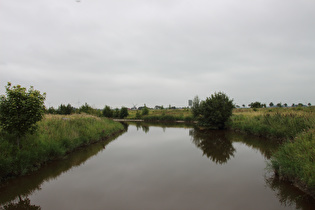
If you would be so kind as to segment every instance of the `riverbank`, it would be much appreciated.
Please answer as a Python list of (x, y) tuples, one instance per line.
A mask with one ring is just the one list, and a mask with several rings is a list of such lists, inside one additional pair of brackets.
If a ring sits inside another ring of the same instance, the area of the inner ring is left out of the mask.
[(14, 144), (15, 140), (11, 135), (1, 133), (0, 138), (0, 183), (9, 178), (27, 174), (32, 171), (36, 170), (41, 166), (49, 161), (62, 158), (69, 153), (78, 148), (84, 146), (106, 139), (117, 133), (121, 132), (125, 129), (122, 124), (106, 118), (99, 118), (94, 116), (82, 114), (78, 114), (74, 115), (46, 115), (42, 121), (38, 122), (38, 130), (32, 135), (27, 135), (21, 142), (21, 149), (18, 149), (16, 145)]
[(315, 107), (301, 107), (297, 108), (275, 108), (267, 109), (243, 109), (235, 110), (231, 119), (230, 126), (231, 129), (266, 137), (271, 138), (283, 143), (279, 150), (272, 155), (271, 162), (271, 167), (280, 178), (290, 181), (295, 185), (315, 198)]

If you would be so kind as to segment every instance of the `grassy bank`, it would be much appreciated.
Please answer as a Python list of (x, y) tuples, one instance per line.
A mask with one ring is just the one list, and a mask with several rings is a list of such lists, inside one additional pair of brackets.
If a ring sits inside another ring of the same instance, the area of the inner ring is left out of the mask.
[(246, 133), (250, 133), (261, 136), (269, 137), (281, 140), (284, 144), (272, 156), (271, 166), (280, 177), (289, 180), (293, 182), (302, 189), (315, 197), (315, 107), (301, 107), (299, 108), (283, 108), (261, 109), (241, 109), (235, 110), (231, 120), (230, 127), (235, 130), (245, 131)]
[(296, 136), (293, 141), (290, 141), (283, 145), (274, 155), (271, 162), (273, 167), (278, 175), (282, 178), (284, 178), (292, 181), (304, 190), (308, 191), (315, 198), (315, 130), (314, 128), (307, 131), (302, 132)]
[(271, 137), (280, 139), (284, 140), (288, 139), (292, 139), (296, 136), (303, 131), (314, 127), (315, 123), (315, 109), (312, 107), (307, 107), (299, 110), (293, 108), (287, 109), (283, 108), (259, 109), (256, 112), (251, 109), (235, 110), (231, 119), (230, 128), (261, 136), (267, 137)]
[(72, 151), (81, 146), (90, 144), (109, 137), (115, 133), (122, 131), (123, 127), (120, 123), (104, 118), (100, 118), (89, 115), (69, 115), (65, 116), (59, 115), (46, 115), (44, 119), (38, 123), (38, 129), (36, 133), (32, 135), (28, 135), (23, 139), (21, 141), (21, 149), (18, 149), (16, 145), (14, 144), (15, 140), (12, 136), (2, 133), (0, 137), (0, 182), (4, 181), (7, 178), (26, 174), (31, 171), (38, 169), (40, 166), (48, 161), (60, 158)]
[[(188, 109), (159, 109), (155, 110), (149, 110), (149, 114), (147, 115), (141, 115), (141, 110), (139, 111), (133, 110), (129, 111), (129, 115), (128, 115), (127, 119), (139, 119), (139, 118), (145, 120), (143, 121), (154, 122), (158, 121), (165, 122), (184, 121), (188, 122), (191, 121), (193, 121), (193, 119), (191, 111)], [(139, 113), (139, 117), (138, 117), (137, 116), (137, 112)]]

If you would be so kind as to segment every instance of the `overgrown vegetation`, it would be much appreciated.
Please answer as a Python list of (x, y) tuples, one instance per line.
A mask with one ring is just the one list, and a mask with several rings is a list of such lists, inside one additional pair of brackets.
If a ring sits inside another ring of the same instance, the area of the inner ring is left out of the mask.
[(230, 126), (231, 128), (262, 136), (273, 137), (280, 139), (285, 143), (273, 155), (271, 165), (278, 175), (289, 180), (294, 182), (314, 196), (315, 196), (315, 132), (315, 107), (310, 106), (306, 107), (298, 106), (300, 107), (288, 108), (280, 108), (257, 109), (255, 112), (254, 109), (240, 109), (234, 110), (234, 114)]
[(315, 128), (298, 134), (294, 140), (287, 143), (282, 146), (277, 153), (275, 153), (271, 161), (273, 167), (278, 175), (285, 178), (298, 182), (302, 187), (306, 187), (309, 192), (315, 197)]
[(106, 118), (99, 118), (94, 116), (83, 114), (77, 115), (46, 115), (44, 119), (37, 123), (39, 129), (33, 134), (28, 134), (21, 143), (21, 149), (17, 151), (16, 145), (12, 144), (13, 136), (7, 133), (1, 132), (0, 139), (0, 182), (4, 181), (6, 178), (25, 174), (29, 172), (37, 169), (43, 164), (48, 161), (62, 157), (80, 146), (87, 145), (108, 137), (123, 130), (123, 126), (121, 124)]

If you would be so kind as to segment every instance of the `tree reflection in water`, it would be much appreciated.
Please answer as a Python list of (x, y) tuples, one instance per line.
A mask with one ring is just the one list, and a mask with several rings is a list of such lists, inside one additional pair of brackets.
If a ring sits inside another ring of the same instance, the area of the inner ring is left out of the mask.
[(7, 210), (18, 210), (22, 209), (33, 210), (40, 210), (41, 208), (40, 206), (32, 205), (31, 206), (30, 200), (29, 198), (25, 198), (24, 200), (20, 197), (22, 196), (17, 196), (19, 197), (19, 201), (17, 203), (11, 202), (10, 203), (5, 205), (2, 208), (0, 205), (0, 209)]
[(275, 192), (278, 199), (280, 203), (284, 206), (289, 206), (294, 207), (297, 209), (314, 209), (315, 204), (315, 200), (310, 196), (306, 194), (289, 182), (281, 180), (278, 176), (273, 175), (269, 177), (265, 176), (265, 181), (268, 187)]
[(202, 150), (204, 155), (205, 155), (210, 159), (217, 164), (222, 164), (227, 163), (228, 160), (232, 157), (234, 157), (235, 149), (232, 144), (232, 143), (228, 138), (227, 140), (226, 134), (224, 131), (214, 130), (200, 130), (197, 128), (193, 128), (195, 129), (190, 129), (189, 134), (191, 137), (192, 135), (192, 140), (195, 145)]

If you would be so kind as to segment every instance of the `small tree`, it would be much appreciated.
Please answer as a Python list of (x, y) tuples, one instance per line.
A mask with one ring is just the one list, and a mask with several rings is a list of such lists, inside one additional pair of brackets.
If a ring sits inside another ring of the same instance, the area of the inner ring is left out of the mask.
[(41, 120), (45, 111), (44, 101), (45, 101), (46, 94), (41, 94), (39, 90), (34, 90), (33, 86), (30, 87), (28, 91), (24, 88), (19, 85), (11, 87), (11, 83), (8, 83), (6, 87), (6, 96), (1, 94), (0, 101), (0, 125), (3, 130), (16, 136), (17, 142), (18, 147), (20, 147), (20, 139), (28, 133), (34, 132), (37, 128), (36, 123)]
[(269, 104), (270, 107), (273, 107), (274, 105), (273, 101), (272, 103), (271, 101)]
[(200, 112), (199, 123), (203, 126), (215, 128), (220, 129), (222, 129), (226, 127), (226, 123), (229, 119), (231, 117), (233, 108), (234, 108), (233, 102), (234, 101), (229, 99), (227, 95), (221, 92), (216, 93), (212, 94), (210, 98), (206, 98), (206, 100), (201, 102), (200, 105), (200, 109), (199, 107)]
[(75, 112), (75, 108), (70, 105), (72, 104), (64, 105), (62, 104), (58, 107), (57, 112), (58, 114), (63, 115), (69, 115)]
[(149, 110), (145, 105), (144, 108), (140, 111), (142, 111), (142, 116), (147, 115), (149, 114)]
[(263, 108), (264, 106), (265, 105), (257, 101), (256, 102), (252, 102), (251, 104), (248, 105), (252, 108)]
[(129, 115), (128, 110), (126, 107), (122, 107), (120, 111), (119, 117), (122, 119), (123, 119)]
[(113, 112), (110, 108), (110, 107), (106, 105), (102, 112), (102, 114), (104, 117), (111, 118), (113, 117)]
[(200, 114), (200, 101), (198, 96), (195, 96), (193, 100), (192, 106), (191, 110), (192, 108), (192, 113), (194, 118), (197, 118)]

